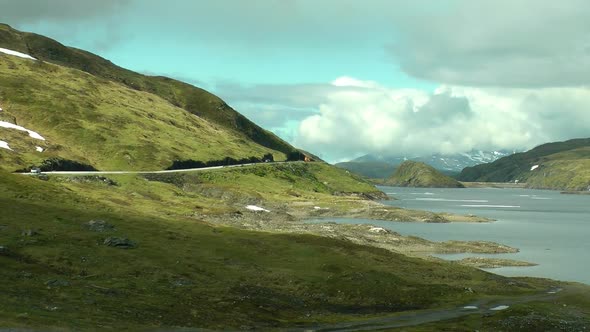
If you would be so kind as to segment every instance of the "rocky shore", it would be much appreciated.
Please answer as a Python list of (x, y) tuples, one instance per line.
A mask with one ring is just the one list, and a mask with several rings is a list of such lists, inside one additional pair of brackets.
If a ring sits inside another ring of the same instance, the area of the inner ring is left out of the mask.
[[(348, 240), (354, 243), (373, 246), (413, 256), (426, 257), (431, 254), (466, 253), (480, 253), (484, 254), (499, 253), (516, 253), (518, 249), (493, 242), (481, 241), (454, 241), (436, 242), (412, 236), (403, 236), (397, 232), (367, 224), (341, 224), (329, 221), (328, 218), (339, 217), (410, 222), (443, 223), (452, 222), (488, 222), (492, 220), (471, 215), (465, 216), (451, 214), (409, 210), (388, 206), (378, 202), (366, 200), (355, 196), (341, 196), (329, 201), (318, 202), (308, 201), (289, 202), (281, 204), (266, 202), (260, 202), (255, 209), (251, 206), (247, 209), (237, 206), (235, 211), (221, 214), (194, 214), (193, 217), (212, 223), (251, 230), (286, 233), (303, 233)], [(326, 222), (308, 222), (308, 220), (316, 220), (326, 218)]]

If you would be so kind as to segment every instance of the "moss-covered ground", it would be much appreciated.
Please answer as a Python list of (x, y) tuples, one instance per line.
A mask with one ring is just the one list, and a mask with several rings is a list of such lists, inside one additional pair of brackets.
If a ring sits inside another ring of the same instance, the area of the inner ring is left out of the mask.
[[(366, 316), (463, 303), (475, 298), (500, 294), (512, 295), (533, 293), (546, 285), (542, 282), (518, 282), (474, 269), (443, 262), (431, 262), (341, 240), (305, 235), (293, 235), (253, 232), (211, 225), (191, 217), (193, 209), (225, 209), (220, 199), (180, 187), (172, 181), (151, 181), (141, 176), (129, 175), (109, 177), (115, 184), (100, 179), (52, 177), (47, 181), (21, 175), (0, 173), (0, 244), (3, 248), (0, 257), (0, 290), (3, 300), (0, 304), (0, 326), (8, 327), (135, 330), (156, 327), (189, 326), (238, 329), (249, 327), (263, 329), (356, 319)], [(264, 197), (283, 197), (281, 190), (294, 190), (299, 195), (328, 195), (332, 192), (369, 191), (373, 187), (356, 179), (335, 182), (343, 171), (324, 165), (294, 164), (301, 180), (284, 178), (284, 173), (270, 165), (188, 174), (201, 179), (203, 185), (225, 189), (248, 184)], [(106, 237), (128, 238), (138, 246), (133, 249), (121, 249), (104, 245)], [(93, 231), (84, 226), (91, 220), (103, 220), (115, 227), (104, 232)], [(293, 188), (279, 189), (272, 185), (284, 185), (284, 181), (293, 182)]]

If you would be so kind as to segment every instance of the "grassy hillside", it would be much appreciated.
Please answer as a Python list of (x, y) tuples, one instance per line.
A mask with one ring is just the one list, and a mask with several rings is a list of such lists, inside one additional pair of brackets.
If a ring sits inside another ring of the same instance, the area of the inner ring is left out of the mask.
[[(47, 141), (32, 138), (25, 132), (12, 129), (0, 128), (0, 140), (8, 142), (14, 151), (0, 149), (0, 159), (4, 168), (12, 170), (56, 156), (83, 162), (102, 170), (115, 169), (135, 170), (140, 169), (163, 169), (171, 165), (173, 160), (195, 159), (204, 161), (233, 157), (237, 159), (252, 156), (261, 157), (267, 153), (274, 153), (277, 159), (285, 159), (284, 154), (264, 147), (233, 131), (187, 112), (154, 94), (129, 88), (124, 85), (93, 76), (78, 70), (47, 63), (0, 54), (0, 108), (0, 119), (40, 133)], [(46, 150), (41, 153), (36, 151), (36, 145)]]
[(406, 161), (400, 165), (392, 176), (385, 180), (384, 184), (386, 185), (408, 187), (428, 187), (451, 188), (457, 188), (464, 187), (459, 182), (452, 178), (441, 173), (429, 165), (420, 162), (410, 161)]
[(489, 164), (484, 164), (464, 169), (458, 178), (462, 181), (491, 182), (512, 182), (516, 180), (520, 182), (526, 182), (529, 187), (538, 188), (580, 190), (586, 190), (590, 184), (590, 170), (590, 139), (574, 139), (569, 141), (544, 144), (524, 153), (518, 153), (498, 160)]
[(52, 39), (32, 33), (20, 32), (4, 24), (0, 24), (0, 47), (6, 48), (25, 53), (41, 60), (80, 70), (106, 80), (122, 84), (131, 89), (150, 93), (155, 95), (175, 106), (183, 109), (192, 114), (205, 119), (221, 128), (232, 131), (237, 135), (271, 149), (285, 153), (293, 151), (293, 147), (273, 134), (261, 128), (234, 110), (218, 97), (204, 90), (179, 81), (164, 77), (146, 76), (117, 66), (107, 60), (83, 50), (67, 47)]
[(356, 162), (344, 162), (336, 163), (335, 166), (341, 168), (345, 169), (357, 174), (368, 178), (377, 179), (382, 179), (387, 178), (391, 176), (395, 170), (395, 166), (391, 164), (384, 162)]
[[(75, 178), (53, 178), (47, 182), (34, 178), (0, 172), (0, 248), (0, 293), (4, 295), (0, 308), (0, 327), (59, 327), (77, 330), (102, 329), (134, 330), (157, 327), (192, 326), (215, 328), (269, 328), (316, 322), (342, 321), (353, 318), (350, 314), (375, 314), (423, 308), (467, 301), (475, 296), (466, 287), (477, 290), (478, 297), (494, 294), (517, 294), (530, 292), (535, 286), (449, 263), (430, 262), (340, 240), (303, 235), (284, 235), (250, 232), (208, 225), (191, 216), (190, 211), (221, 206), (222, 202), (208, 192), (194, 190), (182, 185), (128, 175), (112, 177), (110, 181)], [(196, 185), (228, 191), (227, 184), (243, 185), (261, 178), (267, 179), (259, 188), (281, 180), (287, 172), (279, 170), (256, 175), (259, 170), (238, 168), (223, 176), (211, 172), (195, 173), (199, 180)], [(324, 195), (316, 188), (334, 176), (332, 167), (315, 165), (306, 171), (316, 179), (293, 189), (304, 195)], [(123, 249), (106, 245), (105, 238), (128, 238), (135, 248)], [(329, 191), (359, 189), (364, 185), (349, 183)], [(90, 220), (101, 220), (107, 223), (104, 228), (91, 228)]]

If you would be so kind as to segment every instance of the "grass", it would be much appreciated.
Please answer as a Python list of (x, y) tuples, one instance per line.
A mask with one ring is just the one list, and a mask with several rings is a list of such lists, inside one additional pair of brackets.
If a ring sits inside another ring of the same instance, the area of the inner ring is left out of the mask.
[[(0, 139), (8, 142), (14, 151), (2, 149), (0, 159), (5, 169), (12, 170), (39, 163), (44, 159), (57, 156), (89, 164), (100, 170), (152, 170), (163, 169), (171, 165), (173, 160), (190, 159), (206, 161), (232, 157), (237, 159), (254, 156), (259, 157), (267, 153), (273, 153), (278, 160), (285, 159), (284, 154), (264, 147), (234, 132), (192, 114), (155, 95), (101, 79), (75, 69), (3, 55), (0, 64), (0, 83), (4, 87), (0, 93), (0, 104), (4, 110), (1, 116), (15, 118), (18, 124), (38, 132), (46, 138), (45, 142), (28, 137), (26, 133), (0, 127)], [(36, 144), (46, 149), (43, 153), (35, 152)]]
[[(163, 326), (193, 326), (215, 328), (265, 328), (353, 319), (363, 314), (376, 314), (431, 307), (466, 301), (475, 295), (464, 291), (465, 286), (477, 289), (478, 295), (527, 293), (529, 288), (511, 284), (509, 279), (452, 264), (422, 261), (376, 248), (355, 245), (349, 242), (306, 235), (284, 235), (246, 231), (209, 225), (190, 217), (190, 211), (203, 207), (224, 206), (217, 200), (171, 183), (152, 181), (136, 176), (113, 176), (116, 185), (56, 177), (47, 182), (19, 175), (0, 173), (0, 244), (10, 249), (10, 255), (0, 255), (0, 293), (4, 294), (0, 308), (0, 326), (41, 328), (58, 327), (79, 330), (108, 329), (132, 330)], [(230, 184), (241, 185), (249, 183), (258, 188), (289, 181), (281, 170), (265, 165), (267, 172), (257, 175), (258, 168), (194, 174), (203, 185), (225, 188)], [(307, 168), (308, 179), (294, 189), (310, 195), (329, 195), (315, 190), (322, 183), (337, 180), (340, 172), (328, 166), (301, 164)], [(101, 245), (107, 236), (127, 237), (138, 244), (137, 249), (123, 250)], [(116, 229), (101, 234), (83, 228), (86, 222), (97, 219), (105, 220)], [(327, 189), (344, 191), (366, 187), (351, 180)], [(258, 194), (268, 197), (281, 194), (269, 189)], [(21, 235), (28, 228), (39, 233), (34, 236)]]
[(141, 91), (157, 96), (168, 103), (182, 109), (189, 114), (195, 115), (228, 132), (232, 135), (282, 153), (287, 154), (295, 150), (292, 146), (275, 135), (253, 123), (245, 117), (237, 112), (216, 96), (202, 89), (170, 78), (157, 76), (147, 76), (119, 67), (107, 60), (83, 50), (67, 47), (52, 39), (32, 33), (21, 32), (6, 25), (0, 23), (0, 46), (32, 55), (37, 59), (88, 73), (99, 79), (110, 81), (126, 87), (132, 90)]

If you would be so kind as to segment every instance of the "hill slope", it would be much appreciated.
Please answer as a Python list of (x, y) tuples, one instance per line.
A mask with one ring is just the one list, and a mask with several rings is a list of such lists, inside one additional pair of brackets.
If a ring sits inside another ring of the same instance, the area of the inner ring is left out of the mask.
[(0, 24), (0, 47), (34, 56), (38, 61), (0, 52), (0, 121), (21, 126), (39, 133), (45, 140), (29, 137), (26, 132), (0, 127), (0, 140), (8, 146), (0, 149), (0, 157), (3, 167), (12, 170), (53, 157), (70, 159), (91, 165), (99, 169), (162, 169), (170, 166), (174, 160), (190, 159), (204, 161), (217, 160), (229, 157), (237, 159), (274, 154), (277, 159), (283, 159), (296, 149), (277, 137), (257, 126), (232, 109), (217, 97), (203, 90), (178, 81), (162, 77), (149, 77), (126, 70), (90, 53), (66, 47), (48, 38), (34, 34), (20, 32)]
[(579, 190), (586, 190), (590, 184), (590, 139), (575, 139), (567, 141), (543, 144), (528, 151), (502, 158), (492, 163), (465, 168), (458, 177), (460, 181), (488, 182), (512, 182), (516, 180), (527, 183), (528, 187), (537, 188)]
[[(241, 184), (264, 182), (288, 183), (286, 165), (226, 169), (225, 174), (200, 172), (179, 175), (188, 183), (176, 183), (174, 176), (165, 182), (134, 175), (113, 176), (110, 183), (88, 177), (52, 177), (47, 181), (0, 171), (0, 261), (1, 327), (25, 327), (37, 330), (49, 330), (53, 327), (76, 331), (102, 329), (132, 330), (169, 329), (174, 326), (237, 330), (250, 326), (257, 330), (355, 318), (351, 313), (387, 313), (433, 307), (443, 303), (462, 303), (476, 296), (465, 291), (465, 286), (477, 289), (479, 294), (517, 294), (527, 290), (506, 278), (446, 262), (430, 262), (375, 248), (357, 245), (349, 241), (305, 235), (292, 235), (245, 231), (202, 222), (192, 214), (204, 209), (207, 214), (230, 208), (214, 194), (230, 183)], [(344, 172), (324, 164), (301, 164), (297, 166), (311, 177), (295, 188), (302, 196), (317, 197), (330, 195), (316, 191), (325, 189), (330, 170)], [(131, 249), (120, 249), (104, 239), (129, 238)], [(354, 184), (354, 188), (371, 190), (371, 185)], [(277, 192), (289, 188), (284, 186), (267, 186)], [(253, 199), (256, 193), (242, 192)], [(255, 175), (266, 168), (266, 174)], [(256, 218), (264, 218), (262, 211)]]
[(293, 147), (270, 132), (265, 130), (234, 110), (218, 97), (204, 90), (183, 82), (160, 76), (146, 76), (117, 66), (109, 61), (91, 53), (78, 49), (67, 47), (54, 40), (37, 34), (20, 32), (0, 23), (0, 46), (23, 52), (41, 60), (77, 69), (108, 80), (120, 83), (132, 89), (148, 92), (156, 95), (176, 106), (218, 125), (234, 131), (265, 147), (285, 153), (293, 152)]
[(405, 161), (400, 165), (392, 176), (385, 181), (385, 185), (409, 187), (427, 187), (450, 188), (459, 188), (464, 186), (454, 179), (447, 176), (441, 173), (429, 165), (420, 162), (410, 161)]

